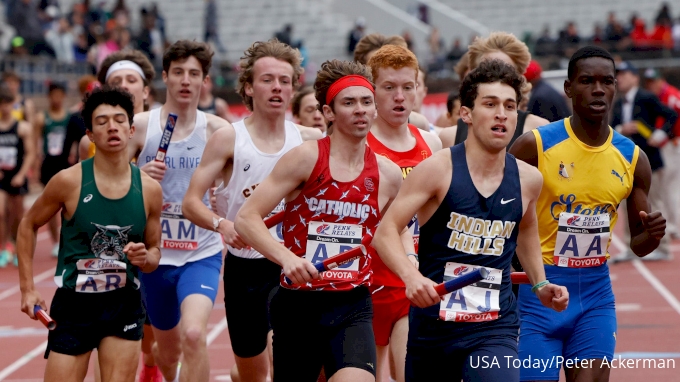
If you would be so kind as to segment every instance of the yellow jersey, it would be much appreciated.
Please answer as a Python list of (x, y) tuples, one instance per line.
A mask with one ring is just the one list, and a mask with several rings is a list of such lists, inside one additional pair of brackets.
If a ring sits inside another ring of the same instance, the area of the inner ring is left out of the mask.
[(575, 268), (600, 266), (609, 258), (608, 250), (613, 229), (617, 220), (617, 209), (621, 201), (627, 198), (632, 190), (635, 169), (640, 149), (629, 139), (610, 128), (609, 138), (602, 146), (594, 147), (586, 145), (575, 136), (570, 124), (570, 118), (552, 123), (532, 131), (536, 139), (538, 156), (538, 168), (544, 178), (542, 191), (537, 201), (538, 226), (544, 264)]

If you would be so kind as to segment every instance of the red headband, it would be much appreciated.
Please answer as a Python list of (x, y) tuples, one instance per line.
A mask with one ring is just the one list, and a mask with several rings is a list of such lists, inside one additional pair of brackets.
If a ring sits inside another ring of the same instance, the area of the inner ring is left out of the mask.
[(335, 81), (329, 88), (327, 92), (326, 99), (326, 104), (330, 105), (331, 101), (343, 90), (349, 87), (354, 86), (361, 86), (365, 87), (374, 92), (374, 89), (370, 82), (364, 77), (359, 75), (347, 75)]

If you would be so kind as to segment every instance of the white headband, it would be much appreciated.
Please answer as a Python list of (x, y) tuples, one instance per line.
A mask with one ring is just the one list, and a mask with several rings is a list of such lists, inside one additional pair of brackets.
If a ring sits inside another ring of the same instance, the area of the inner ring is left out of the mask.
[(107, 72), (105, 77), (105, 81), (108, 81), (108, 78), (115, 72), (119, 70), (128, 69), (134, 70), (136, 72), (145, 80), (146, 78), (142, 69), (140, 66), (133, 62), (128, 60), (122, 60), (118, 61), (111, 65)]

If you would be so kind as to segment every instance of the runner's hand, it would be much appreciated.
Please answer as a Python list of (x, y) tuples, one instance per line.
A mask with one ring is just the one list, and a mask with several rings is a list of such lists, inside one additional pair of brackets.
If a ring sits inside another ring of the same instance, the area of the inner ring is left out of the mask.
[(144, 243), (136, 243), (130, 242), (124, 247), (123, 251), (126, 255), (131, 264), (136, 266), (142, 269), (147, 263), (147, 251), (146, 247)]
[(217, 199), (215, 193), (217, 187), (213, 187), (209, 189), (209, 196), (210, 204), (212, 211), (212, 212), (217, 213)]
[(140, 169), (149, 175), (150, 177), (159, 182), (163, 180), (166, 169), (166, 166), (164, 162), (160, 162), (154, 160), (144, 165)]
[(442, 299), (435, 290), (434, 288), (437, 284), (433, 281), (419, 274), (411, 280), (405, 280), (407, 298), (416, 306), (420, 308), (425, 308), (439, 303)]
[(21, 308), (22, 312), (26, 313), (31, 319), (38, 320), (34, 313), (34, 306), (39, 305), (43, 310), (47, 310), (47, 306), (44, 300), (41, 296), (39, 292), (34, 290), (27, 292), (22, 292), (21, 301)]
[(548, 284), (536, 290), (536, 295), (544, 306), (552, 309), (558, 312), (562, 312), (567, 308), (569, 300), (569, 294), (566, 287), (553, 284)]
[(20, 174), (16, 174), (11, 180), (11, 182), (10, 182), (12, 186), (17, 188), (22, 186), (25, 183), (26, 179), (25, 175)]
[(658, 240), (661, 240), (665, 234), (666, 224), (666, 220), (659, 211), (648, 213), (641, 210), (639, 214), (644, 228), (650, 236)]
[(282, 264), (282, 268), (285, 275), (293, 284), (303, 285), (315, 279), (320, 279), (320, 274), (311, 262), (303, 258), (298, 257), (291, 253), (291, 255), (286, 257), (286, 258)]
[(234, 228), (234, 222), (227, 220), (223, 220), (220, 224), (218, 228), (218, 232), (222, 234), (224, 242), (231, 247), (240, 250), (247, 247), (247, 246), (242, 240)]

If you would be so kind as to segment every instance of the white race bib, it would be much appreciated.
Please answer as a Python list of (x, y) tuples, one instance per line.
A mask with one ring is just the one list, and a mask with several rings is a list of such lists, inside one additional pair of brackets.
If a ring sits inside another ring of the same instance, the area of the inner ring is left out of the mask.
[(94, 258), (89, 259), (81, 259), (77, 261), (77, 277), (75, 291), (82, 293), (100, 293), (112, 291), (124, 287), (127, 279), (126, 270), (126, 263), (118, 260), (109, 260)]
[(162, 235), (161, 248), (180, 250), (194, 250), (198, 249), (197, 230), (195, 224), (184, 218), (182, 214), (182, 203), (163, 202), (161, 217), (161, 225)]
[(584, 215), (562, 212), (559, 217), (559, 223), (554, 252), (554, 263), (558, 266), (576, 268), (601, 266), (606, 260), (607, 248), (610, 237), (610, 214)]
[(18, 151), (16, 147), (0, 147), (0, 169), (5, 170), (12, 170), (16, 168)]
[[(498, 319), (498, 313), (500, 310), (499, 299), (502, 277), (502, 270), (485, 267), (490, 273), (486, 279), (452, 292), (444, 296), (444, 300), (440, 304), (440, 319), (445, 321), (466, 322), (479, 322), (490, 321)], [(444, 276), (444, 282), (471, 272), (480, 267), (464, 264), (451, 262), (447, 262), (445, 267)]]
[(57, 156), (62, 154), (63, 150), (64, 143), (65, 137), (65, 131), (61, 130), (60, 131), (56, 131), (48, 133), (46, 138), (47, 140), (47, 148), (49, 156)]
[[(337, 223), (310, 222), (308, 226), (308, 231), (307, 244), (305, 258), (313, 263), (317, 263), (337, 255), (360, 245), (363, 237), (363, 229), (362, 225)], [(332, 281), (352, 281), (358, 279), (359, 265), (359, 258), (344, 264), (343, 264), (332, 270), (326, 271), (322, 273), (322, 279)]]

